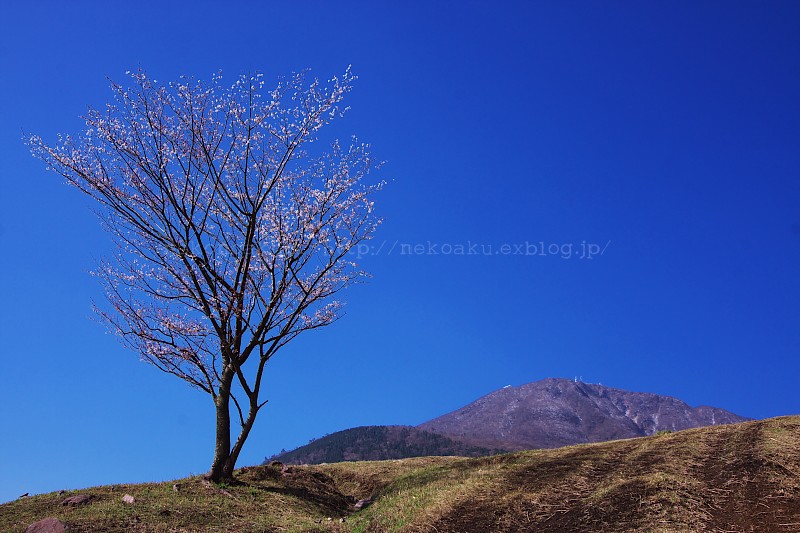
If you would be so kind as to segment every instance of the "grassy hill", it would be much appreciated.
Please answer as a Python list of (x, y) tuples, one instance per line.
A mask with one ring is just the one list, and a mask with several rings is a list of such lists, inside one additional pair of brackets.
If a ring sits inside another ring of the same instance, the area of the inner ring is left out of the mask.
[(277, 460), (287, 464), (313, 464), (360, 460), (372, 461), (412, 457), (452, 455), (470, 457), (492, 455), (509, 451), (509, 449), (490, 448), (472, 445), (456, 439), (407, 426), (363, 426), (330, 434), (291, 451), (279, 454), (265, 461)]
[[(440, 532), (527, 531), (550, 532), (589, 531), (800, 531), (800, 417), (795, 416), (724, 426), (716, 426), (642, 438), (478, 458), (435, 457), (294, 467), (257, 466), (238, 471), (241, 484), (227, 487), (210, 485), (197, 477), (178, 481), (180, 486), (176, 492), (172, 483), (105, 486), (79, 492), (96, 496), (87, 506), (71, 508), (60, 505), (69, 494), (47, 494), (0, 505), (0, 531), (23, 531), (28, 524), (48, 516), (59, 517), (75, 531), (235, 531)], [(372, 497), (375, 503), (356, 512), (353, 501)], [(125, 493), (135, 497), (134, 504), (122, 503)]]

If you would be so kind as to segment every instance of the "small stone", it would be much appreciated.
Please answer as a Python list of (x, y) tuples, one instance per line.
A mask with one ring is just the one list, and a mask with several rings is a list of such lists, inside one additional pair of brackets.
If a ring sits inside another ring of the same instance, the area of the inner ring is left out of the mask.
[(284, 474), (284, 475), (293, 473), (295, 469), (291, 466), (283, 466), (281, 470), (282, 474)]
[(372, 503), (372, 499), (370, 498), (366, 498), (368, 499), (363, 499), (359, 501), (354, 504), (355, 509), (359, 510), (366, 507)]
[(122, 497), (122, 501), (127, 504), (131, 504), (135, 503), (135, 499), (132, 495), (128, 494), (126, 494)]
[(73, 496), (69, 497), (62, 501), (61, 506), (78, 506), (85, 505), (89, 503), (94, 499), (94, 495), (80, 494)]
[(345, 522), (345, 518), (340, 518), (339, 521), (340, 523), (344, 523)]
[(177, 483), (176, 483), (174, 484), (173, 484), (172, 488), (174, 492), (179, 492), (180, 488), (181, 488), (181, 484)]
[(283, 463), (279, 461), (271, 461), (268, 465), (268, 466), (276, 468), (281, 468), (283, 467)]
[(25, 533), (63, 533), (67, 531), (66, 525), (57, 518), (49, 517), (38, 521), (30, 525), (26, 528)]

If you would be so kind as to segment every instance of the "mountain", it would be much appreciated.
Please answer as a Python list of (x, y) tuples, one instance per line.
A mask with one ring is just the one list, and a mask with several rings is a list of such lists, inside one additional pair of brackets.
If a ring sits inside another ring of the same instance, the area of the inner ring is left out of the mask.
[(340, 461), (394, 459), (422, 456), (458, 455), (467, 456), (489, 455), (506, 451), (547, 448), (652, 435), (661, 430), (675, 431), (692, 428), (742, 422), (748, 419), (718, 408), (703, 406), (694, 408), (675, 398), (648, 393), (634, 392), (564, 379), (550, 378), (516, 387), (505, 387), (489, 394), (466, 406), (413, 428), (406, 426), (374, 426), (354, 428), (326, 436), (290, 452), (286, 452), (269, 458), (289, 464), (314, 464)]
[(550, 378), (517, 387), (506, 387), (493, 392), (462, 408), (422, 424), (417, 428), (484, 446), (494, 446), (517, 450), (539, 448), (551, 448), (582, 443), (596, 442), (652, 435), (661, 430), (675, 431), (699, 427), (742, 422), (748, 419), (718, 408), (703, 406), (694, 408), (675, 398), (648, 393), (632, 392), (603, 386), (564, 379)]
[(282, 453), (267, 459), (266, 463), (275, 460), (288, 464), (315, 464), (359, 460), (380, 460), (427, 456), (482, 456), (500, 453), (508, 450), (501, 448), (476, 446), (445, 436), (408, 426), (364, 426), (333, 433), (289, 452)]

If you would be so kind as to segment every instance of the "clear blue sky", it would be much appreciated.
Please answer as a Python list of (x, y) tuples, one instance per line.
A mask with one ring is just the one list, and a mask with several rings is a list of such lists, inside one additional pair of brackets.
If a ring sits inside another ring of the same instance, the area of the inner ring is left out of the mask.
[[(52, 140), (57, 132), (82, 132), (81, 113), (110, 99), (106, 77), (122, 81), (125, 71), (142, 66), (158, 79), (262, 71), (268, 79), (307, 67), (323, 79), (351, 65), (360, 78), (349, 102), (353, 112), (336, 126), (343, 138), (355, 132), (388, 162), (382, 175), (391, 182), (377, 201), (386, 221), (373, 245), (385, 248), (362, 259), (375, 278), (349, 292), (347, 317), (330, 328), (299, 338), (270, 364), (266, 406), (239, 462), (245, 466), (329, 432), (366, 424), (417, 424), (461, 406), (494, 389), (550, 377), (575, 377), (620, 388), (666, 394), (757, 418), (800, 413), (800, 275), (800, 2), (771, 2), (226, 2), (6, 2), (0, 24), (0, 255), (0, 344), (3, 401), (0, 405), (0, 501), (31, 493), (101, 484), (169, 479), (207, 471), (213, 448), (213, 409), (209, 397), (139, 361), (92, 319), (91, 301), (103, 302), (100, 287), (87, 273), (111, 248), (86, 199), (31, 157), (20, 139), (22, 129)], [(510, 254), (460, 256), (443, 253), (449, 244), (514, 245), (573, 246), (572, 257)], [(592, 259), (579, 259), (584, 240), (606, 250)], [(423, 245), (426, 253), (401, 255), (402, 244)]]

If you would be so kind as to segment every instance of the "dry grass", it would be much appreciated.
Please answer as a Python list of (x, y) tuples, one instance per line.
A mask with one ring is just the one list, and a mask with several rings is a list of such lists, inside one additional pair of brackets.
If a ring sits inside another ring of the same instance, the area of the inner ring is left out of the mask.
[[(699, 429), (647, 438), (478, 458), (433, 457), (374, 462), (342, 463), (297, 468), (288, 476), (271, 467), (248, 468), (238, 474), (241, 484), (229, 487), (210, 486), (197, 477), (180, 481), (182, 489), (174, 493), (171, 483), (99, 487), (80, 491), (98, 497), (91, 505), (72, 509), (59, 505), (67, 495), (48, 494), (0, 505), (0, 531), (23, 531), (26, 525), (45, 516), (57, 516), (69, 524), (73, 531), (224, 531), (228, 532), (301, 531), (373, 532), (604, 531), (676, 532), (681, 531), (800, 531), (800, 416)], [(358, 512), (352, 502), (371, 496), (376, 503)], [(133, 505), (125, 505), (120, 498), (127, 493), (137, 498)]]

